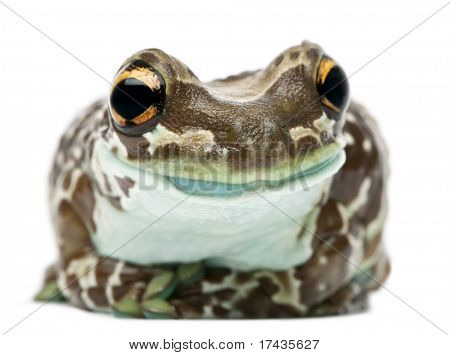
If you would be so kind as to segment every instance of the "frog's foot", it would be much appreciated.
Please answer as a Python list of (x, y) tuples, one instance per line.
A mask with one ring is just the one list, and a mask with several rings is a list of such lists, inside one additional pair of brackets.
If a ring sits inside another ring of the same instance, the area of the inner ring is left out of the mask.
[(318, 305), (313, 307), (309, 312), (307, 316), (327, 316), (358, 313), (368, 310), (368, 295), (367, 291), (363, 290), (359, 284), (353, 282), (342, 288), (333, 295)]
[[(88, 254), (68, 260), (58, 271), (57, 285), (66, 299), (72, 304), (80, 308), (96, 311), (105, 312), (109, 312), (113, 311), (117, 314), (123, 316), (131, 316), (135, 317), (139, 316), (130, 305), (129, 299), (140, 300), (148, 282), (155, 276), (161, 272), (161, 269), (154, 267), (150, 268), (131, 264), (110, 258), (103, 258), (93, 253)], [(120, 306), (119, 302), (124, 302), (127, 306)]]
[(121, 299), (112, 304), (113, 314), (118, 317), (147, 318), (171, 318), (175, 317), (175, 310), (167, 301), (174, 291), (177, 286), (176, 274), (170, 270), (165, 270), (156, 275), (149, 281), (147, 285), (140, 283), (135, 284)]
[(56, 264), (52, 264), (52, 265), (48, 267), (45, 274), (44, 281), (43, 285), (41, 289), (34, 297), (35, 301), (46, 302), (57, 302), (64, 301), (65, 299), (60, 289), (57, 284), (57, 279), (58, 273)]
[(178, 313), (171, 303), (170, 299), (176, 292), (184, 290), (200, 280), (204, 273), (203, 263), (185, 264), (160, 267), (156, 266), (148, 267), (135, 265), (109, 258), (103, 258), (91, 253), (81, 257), (75, 258), (69, 261), (64, 269), (60, 269), (57, 275), (48, 278), (46, 293), (55, 289), (60, 290), (62, 294), (71, 304), (88, 310), (110, 312), (119, 317), (148, 318), (171, 318), (178, 317)]
[(366, 270), (362, 269), (356, 274), (349, 284), (341, 289), (318, 305), (313, 307), (308, 314), (310, 316), (323, 316), (345, 314), (359, 313), (368, 310), (368, 295), (369, 291), (380, 287), (381, 283), (386, 279), (390, 269), (389, 261), (385, 254), (381, 253), (376, 263)]
[(174, 270), (170, 269), (164, 270), (154, 276), (148, 283), (145, 288), (132, 288), (117, 302), (112, 305), (113, 312), (116, 316), (123, 317), (148, 318), (151, 319), (163, 319), (176, 318), (179, 316), (177, 310), (170, 302), (171, 296), (178, 291), (185, 289), (197, 282), (204, 276), (204, 267), (202, 262), (190, 264), (183, 264), (179, 266)]

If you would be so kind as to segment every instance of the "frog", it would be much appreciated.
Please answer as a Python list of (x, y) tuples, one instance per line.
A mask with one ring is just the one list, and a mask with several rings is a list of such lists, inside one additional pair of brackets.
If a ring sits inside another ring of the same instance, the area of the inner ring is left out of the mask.
[(145, 49), (131, 56), (120, 67), (112, 82), (108, 96), (96, 101), (78, 115), (60, 139), (49, 177), (50, 214), (57, 238), (58, 260), (47, 269), (42, 288), (35, 298), (41, 301), (62, 301), (89, 311), (111, 313), (120, 317), (159, 319), (278, 318), (328, 316), (361, 312), (367, 309), (369, 293), (382, 285), (391, 270), (382, 237), (387, 211), (386, 185), (388, 176), (387, 149), (377, 123), (364, 107), (350, 98), (348, 79), (342, 67), (318, 45), (305, 41), (281, 53), (264, 68), (203, 83), (182, 61), (158, 49)]

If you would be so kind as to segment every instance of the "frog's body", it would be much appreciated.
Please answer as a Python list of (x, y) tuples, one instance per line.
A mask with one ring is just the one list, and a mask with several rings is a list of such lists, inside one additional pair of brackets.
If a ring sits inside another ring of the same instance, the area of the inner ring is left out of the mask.
[[(277, 317), (334, 314), (354, 311), (364, 307), (367, 291), (378, 286), (388, 274), (388, 264), (381, 242), (381, 234), (385, 216), (386, 153), (375, 123), (361, 106), (354, 103), (333, 112), (325, 108), (316, 88), (317, 76), (330, 68), (319, 47), (306, 42), (286, 51), (263, 70), (203, 84), (182, 63), (158, 50), (142, 51), (129, 60), (156, 68), (165, 84), (164, 113), (158, 115), (157, 125), (143, 129), (134, 122), (129, 131), (113, 98), (109, 106), (104, 100), (95, 103), (75, 121), (61, 140), (50, 178), (51, 211), (57, 230), (60, 260), (47, 274), (47, 284), (56, 283), (66, 299), (78, 306), (92, 310), (115, 311), (120, 314), (190, 318), (233, 317)], [(141, 67), (124, 65), (119, 72), (115, 87), (131, 73), (138, 78), (145, 73), (148, 85), (160, 88)], [(182, 276), (196, 270), (188, 283)]]

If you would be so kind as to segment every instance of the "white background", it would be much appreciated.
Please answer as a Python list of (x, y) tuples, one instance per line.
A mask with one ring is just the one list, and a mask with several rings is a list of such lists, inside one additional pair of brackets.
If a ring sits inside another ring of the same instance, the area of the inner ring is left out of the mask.
[[(3, 355), (27, 351), (66, 354), (97, 351), (125, 354), (128, 350), (128, 341), (173, 339), (180, 340), (247, 340), (247, 352), (260, 353), (257, 342), (261, 339), (321, 339), (316, 353), (379, 354), (385, 352), (449, 354), (449, 336), (442, 333), (450, 331), (450, 231), (449, 87), (450, 71), (450, 5), (351, 77), (352, 96), (365, 104), (378, 119), (390, 148), (390, 212), (385, 237), (394, 268), (385, 288), (373, 295), (371, 311), (360, 315), (331, 318), (270, 321), (154, 321), (120, 320), (106, 315), (92, 314), (64, 305), (48, 305), (34, 312), (40, 305), (30, 300), (40, 286), (44, 268), (56, 258), (56, 248), (46, 206), (46, 179), (57, 140), (76, 112), (108, 91), (108, 84), (0, 4), (0, 130), (1, 242), (0, 332), (5, 332), (26, 316), (31, 315), (0, 339)], [(110, 1), (24, 1), (1, 0), (109, 81), (124, 59), (136, 51), (148, 47), (157, 47), (181, 59), (202, 79), (206, 80), (264, 66), (284, 49), (308, 39), (318, 43), (343, 66), (349, 76), (443, 5), (442, 1), (405, 2), (357, 1), (215, 1), (126, 1), (122, 3)], [(444, 331), (438, 329), (412, 309), (419, 311)], [(275, 353), (292, 352), (278, 349)]]

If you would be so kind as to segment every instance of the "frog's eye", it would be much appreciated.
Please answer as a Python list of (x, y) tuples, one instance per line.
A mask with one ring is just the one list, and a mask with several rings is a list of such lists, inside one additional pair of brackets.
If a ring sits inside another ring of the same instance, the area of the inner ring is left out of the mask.
[(141, 60), (133, 62), (121, 69), (115, 79), (109, 101), (111, 114), (114, 126), (120, 131), (126, 134), (133, 135), (138, 135), (146, 132), (154, 128), (159, 121), (164, 110), (164, 106), (166, 95), (166, 85), (164, 79), (152, 66)]
[(341, 116), (341, 112), (346, 109), (349, 99), (349, 89), (348, 80), (342, 68), (334, 62), (331, 58), (325, 56), (320, 60), (317, 76), (317, 88), (322, 103), (329, 113), (331, 118), (337, 119)]

